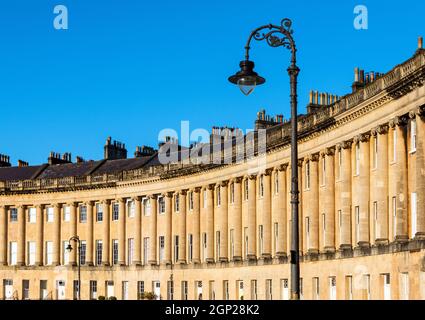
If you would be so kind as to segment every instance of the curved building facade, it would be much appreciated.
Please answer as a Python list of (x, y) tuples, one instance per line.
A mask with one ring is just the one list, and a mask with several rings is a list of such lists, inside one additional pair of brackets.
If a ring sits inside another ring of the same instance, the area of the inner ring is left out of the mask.
[[(23, 162), (17, 167), (10, 167), (8, 157), (1, 156), (0, 181), (0, 277), (3, 299), (73, 299), (78, 295), (78, 256), (81, 263), (81, 299), (115, 296), (119, 299), (139, 299), (143, 292), (152, 292), (162, 299), (289, 299), (290, 264), (288, 260), (291, 218), (290, 201), (290, 124), (278, 117), (274, 121), (260, 112), (256, 123), (258, 131), (265, 129), (266, 147), (263, 153), (258, 151), (259, 135), (243, 145), (243, 158), (235, 160), (236, 146), (231, 145), (231, 163), (195, 164), (180, 156), (176, 163), (160, 164), (158, 152), (150, 148), (137, 148), (135, 159), (127, 159), (125, 146), (107, 139), (104, 160), (70, 162), (70, 156), (51, 155), (48, 165), (30, 166)], [(300, 234), (302, 293), (303, 299), (425, 299), (425, 51), (419, 48), (414, 56), (385, 74), (356, 72), (352, 93), (342, 97), (312, 92), (307, 114), (299, 117), (299, 144)], [(68, 251), (69, 239), (77, 234), (81, 242), (81, 250)], [(219, 159), (225, 159), (224, 151), (219, 151)], [(246, 156), (252, 146), (253, 156)]]

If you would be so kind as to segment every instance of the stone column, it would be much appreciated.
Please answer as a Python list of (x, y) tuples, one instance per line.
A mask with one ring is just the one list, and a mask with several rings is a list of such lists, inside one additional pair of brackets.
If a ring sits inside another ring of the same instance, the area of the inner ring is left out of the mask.
[(43, 244), (44, 234), (44, 205), (41, 204), (36, 206), (36, 224), (37, 222), (36, 229), (37, 227), (36, 236), (36, 260), (35, 265), (38, 266), (42, 266), (44, 261), (43, 256), (44, 248)]
[(325, 252), (335, 252), (335, 171), (334, 166), (335, 160), (334, 158), (335, 150), (332, 146), (331, 148), (326, 148), (323, 154), (324, 159), (325, 163), (325, 185), (324, 187), (325, 193), (323, 196), (324, 205), (325, 221), (323, 243)]
[(340, 216), (337, 217), (338, 221), (340, 237), (339, 235), (339, 250), (351, 249), (352, 230), (352, 225), (351, 221), (352, 211), (351, 204), (352, 206), (352, 169), (351, 162), (352, 157), (351, 153), (352, 141), (345, 141), (338, 145), (338, 148), (341, 152), (341, 165), (342, 165), (340, 181), (339, 180), (340, 200), (340, 206), (337, 210), (337, 216), (340, 209), (341, 213)]
[(134, 254), (134, 258), (132, 262), (132, 264), (137, 265), (142, 265), (141, 256), (141, 244), (142, 240), (141, 235), (142, 231), (141, 229), (142, 225), (141, 204), (141, 197), (136, 196), (132, 200), (134, 201), (135, 209), (135, 233)]
[(234, 209), (233, 213), (234, 213), (232, 217), (229, 217), (229, 219), (233, 219), (234, 233), (233, 231), (234, 251), (234, 256), (232, 257), (233, 261), (242, 261), (242, 232), (243, 234), (242, 225), (242, 178), (238, 177), (233, 180), (234, 186), (234, 201), (233, 205)]
[(207, 186), (207, 215), (206, 219), (207, 246), (207, 255), (206, 262), (209, 263), (214, 263), (214, 195), (215, 185), (211, 184)]
[(417, 208), (417, 231), (414, 239), (425, 240), (425, 144), (425, 107), (423, 106), (416, 109), (413, 116), (415, 116), (416, 122), (416, 170), (415, 174), (416, 178)]
[[(274, 223), (278, 223), (278, 235), (276, 243), (275, 252), (276, 257), (285, 257), (287, 254), (286, 247), (287, 249), (287, 239), (286, 235), (287, 231), (287, 190), (286, 175), (288, 164), (278, 166), (275, 170), (275, 174), (278, 174), (279, 188), (278, 193), (273, 196), (278, 199), (277, 200), (275, 205), (272, 211), (273, 218)], [(274, 228), (272, 232), (275, 232)]]
[(218, 257), (220, 262), (228, 262), (228, 181), (224, 181), (219, 185), (221, 186), (220, 191), (221, 195), (221, 202), (219, 210), (219, 219), (218, 223), (220, 234), (220, 257)]
[[(70, 210), (70, 235), (71, 237), (77, 235), (77, 220), (76, 207), (76, 203), (72, 202), (73, 203), (66, 204), (69, 206)], [(69, 255), (69, 264), (72, 265), (77, 265), (77, 256), (78, 250), (72, 250), (72, 251)], [(88, 245), (87, 247), (87, 254), (88, 252)], [(87, 240), (87, 246), (88, 244), (88, 238)], [(90, 231), (88, 233), (90, 236)]]
[(149, 252), (148, 263), (151, 265), (157, 265), (157, 195), (151, 195), (149, 198), (150, 203), (151, 207), (150, 226), (149, 233), (151, 248)]
[(192, 215), (193, 221), (193, 258), (192, 256), (193, 263), (198, 264), (201, 262), (200, 255), (201, 242), (200, 237), (200, 196), (201, 188), (195, 188), (193, 191), (193, 211)]
[(125, 252), (126, 244), (125, 246), (126, 232), (126, 227), (125, 229), (126, 223), (126, 199), (122, 198), (118, 199), (119, 204), (119, 208), (118, 227), (118, 265), (122, 266), (125, 265)]
[(395, 162), (391, 164), (390, 172), (392, 179), (390, 186), (393, 193), (392, 194), (396, 199), (396, 207), (395, 228), (394, 241), (399, 242), (404, 242), (409, 240), (408, 231), (408, 183), (407, 160), (407, 145), (406, 134), (407, 136), (406, 127), (407, 119), (403, 117), (396, 117), (389, 122), (390, 129), (395, 130), (396, 146), (396, 157)]
[(257, 260), (256, 243), (256, 187), (256, 183), (257, 175), (252, 174), (247, 178), (249, 179), (248, 186), (248, 257), (247, 255), (248, 260)]
[(165, 253), (164, 256), (165, 264), (172, 264), (172, 231), (173, 233), (172, 226), (172, 204), (173, 194), (172, 192), (168, 192), (164, 194), (163, 195), (163, 196), (165, 200), (165, 206), (166, 226), (164, 236), (165, 243), (164, 244), (164, 249)]
[(60, 229), (61, 223), (61, 211), (62, 205), (58, 203), (54, 204), (53, 237), (53, 261), (52, 266), (56, 266), (60, 265), (61, 257), (60, 252), (61, 254), (61, 227)]
[(183, 189), (180, 193), (179, 206), (180, 206), (179, 211), (179, 229), (178, 231), (180, 244), (179, 242), (179, 258), (178, 263), (181, 264), (186, 264), (186, 244), (187, 240), (186, 229), (186, 199), (187, 191)]
[[(310, 162), (310, 190), (306, 192), (304, 199), (305, 204), (304, 208), (309, 208), (307, 213), (307, 209), (304, 211), (306, 216), (308, 216), (310, 221), (309, 232), (309, 241), (306, 245), (307, 252), (310, 254), (318, 254), (319, 250), (319, 189), (318, 168), (319, 154), (313, 154), (308, 157), (308, 161)], [(304, 223), (304, 227), (307, 233), (307, 227)]]
[(102, 250), (102, 265), (107, 266), (111, 265), (110, 264), (110, 219), (111, 221), (110, 212), (110, 204), (111, 204), (110, 200), (104, 200), (103, 203), (103, 229)]
[(8, 230), (8, 218), (7, 220), (8, 212), (8, 207), (4, 205), (0, 206), (0, 266), (6, 266), (7, 264), (7, 256)]
[(18, 212), (18, 230), (17, 259), (17, 266), (24, 266), (25, 264), (25, 255), (26, 229), (25, 231), (26, 223), (26, 206), (21, 205), (17, 208)]
[(369, 144), (370, 136), (369, 134), (361, 134), (355, 138), (354, 147), (358, 142), (360, 146), (360, 173), (357, 180), (355, 191), (357, 199), (357, 203), (355, 205), (359, 206), (360, 219), (359, 220), (359, 237), (356, 241), (356, 243), (359, 247), (370, 246), (370, 231), (369, 226), (370, 222), (369, 217), (370, 184), (370, 148)]
[[(388, 222), (388, 215), (390, 211), (388, 209), (388, 125), (382, 125), (371, 131), (372, 135), (377, 141), (378, 150), (377, 155), (377, 166), (374, 180), (371, 179), (371, 185), (373, 188), (371, 195), (377, 203), (377, 208), (378, 208), (374, 233), (375, 243), (376, 245), (384, 244), (388, 244), (389, 237), (388, 232), (389, 225)], [(373, 201), (371, 201), (370, 211), (372, 215), (374, 214)], [(372, 217), (374, 221), (376, 217)]]
[(263, 187), (264, 187), (262, 215), (263, 231), (264, 232), (263, 237), (263, 254), (261, 258), (270, 259), (271, 257), (272, 249), (271, 251), (272, 233), (271, 226), (272, 222), (271, 217), (271, 177), (272, 169), (267, 169), (263, 175)]

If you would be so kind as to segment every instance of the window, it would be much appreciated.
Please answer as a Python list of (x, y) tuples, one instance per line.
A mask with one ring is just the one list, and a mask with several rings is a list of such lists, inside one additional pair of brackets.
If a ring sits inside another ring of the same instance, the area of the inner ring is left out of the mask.
[(46, 241), (45, 247), (46, 247), (45, 255), (45, 259), (46, 265), (51, 265), (53, 261), (52, 262), (53, 256), (53, 245), (52, 241)]
[(279, 194), (279, 175), (277, 171), (275, 174), (275, 180), (274, 178), (275, 186), (275, 193), (276, 195)]
[(288, 300), (290, 299), (289, 290), (289, 283), (288, 279), (281, 279), (281, 300)]
[(87, 245), (85, 240), (82, 240), (81, 243), (80, 259), (80, 263), (81, 265), (85, 265), (86, 263), (86, 259)]
[(310, 163), (311, 162), (307, 161), (305, 167), (305, 189), (310, 189)]
[(220, 258), (221, 257), (220, 246), (221, 239), (220, 238), (220, 231), (216, 231), (216, 260), (217, 262)]
[(144, 295), (145, 290), (144, 281), (138, 281), (137, 284), (137, 294), (138, 300), (142, 299), (142, 298)]
[(173, 300), (174, 296), (174, 281), (167, 281), (167, 300)]
[(400, 274), (400, 299), (403, 300), (409, 300), (409, 280), (408, 273), (406, 272), (404, 272)]
[(369, 300), (371, 299), (370, 282), (370, 276), (369, 274), (365, 274), (364, 276), (363, 274), (363, 278), (364, 298), (365, 300)]
[(310, 247), (310, 217), (306, 217), (305, 220), (306, 237), (307, 245), (307, 249), (311, 248)]
[(97, 298), (97, 281), (91, 280), (90, 283), (90, 299), (92, 300), (96, 300)]
[(159, 214), (165, 214), (165, 201), (164, 197), (159, 197), (158, 200), (158, 206)]
[(234, 183), (231, 183), (230, 188), (230, 203), (233, 204), (234, 204)]
[(181, 299), (184, 300), (188, 300), (188, 282), (186, 281), (182, 281), (181, 284)]
[(62, 257), (63, 265), (68, 265), (69, 263), (69, 250), (68, 252), (67, 248), (69, 244), (69, 241), (63, 241), (62, 249), (63, 247), (62, 253)]
[(144, 253), (144, 265), (147, 265), (149, 261), (150, 249), (150, 241), (149, 237), (145, 237), (143, 240), (144, 248), (143, 255)]
[(29, 280), (22, 280), (22, 296), (23, 300), (29, 300)]
[(230, 257), (232, 260), (235, 255), (234, 240), (234, 229), (231, 229), (230, 232)]
[(353, 300), (353, 285), (352, 276), (346, 276), (345, 280), (346, 284), (346, 300)]
[(191, 262), (193, 258), (193, 236), (194, 235), (190, 234), (188, 236), (188, 261)]
[(259, 241), (259, 255), (262, 256), (264, 252), (264, 234), (263, 225), (259, 225), (259, 233), (258, 237)]
[(356, 206), (355, 209), (355, 214), (356, 230), (356, 242), (358, 243), (360, 240), (360, 215), (359, 206)]
[(378, 136), (376, 136), (375, 138), (374, 136), (373, 153), (373, 169), (377, 169), (378, 165)]
[(360, 145), (358, 142), (355, 146), (355, 175), (359, 175), (360, 173)]
[(273, 299), (272, 292), (272, 279), (267, 279), (266, 282), (266, 300), (271, 300)]
[(218, 186), (216, 189), (216, 205), (219, 206), (221, 205), (221, 186)]
[(31, 223), (36, 223), (36, 208), (29, 208), (28, 213), (28, 222)]
[(194, 207), (193, 196), (193, 192), (189, 192), (188, 194), (189, 202), (189, 210), (192, 211)]
[(215, 282), (213, 281), (209, 281), (209, 300), (215, 300)]
[(264, 195), (264, 177), (262, 174), (259, 179), (259, 196), (261, 199)]
[(207, 190), (204, 190), (203, 193), (203, 207), (204, 209), (207, 208)]
[(393, 153), (392, 151), (393, 162), (396, 162), (397, 160), (397, 130), (395, 127), (393, 130)]
[(103, 245), (102, 240), (97, 240), (96, 243), (96, 263), (99, 267), (102, 263), (102, 255)]
[(394, 237), (394, 240), (397, 235), (397, 206), (396, 197), (392, 197), (392, 208), (393, 224), (392, 222), (393, 228), (393, 239)]
[(87, 207), (84, 205), (83, 205), (79, 207), (80, 211), (80, 223), (85, 223), (87, 220)]
[(119, 205), (118, 203), (114, 203), (113, 206), (113, 210), (112, 221), (118, 221), (119, 219)]
[(54, 209), (53, 207), (49, 207), (45, 210), (47, 210), (47, 222), (53, 222), (54, 218)]
[(179, 259), (179, 237), (177, 234), (174, 238), (174, 259), (175, 263), (177, 263)]
[(70, 215), (71, 207), (69, 206), (65, 206), (64, 209), (64, 216), (63, 218), (64, 222), (69, 222), (70, 220)]
[(27, 257), (28, 265), (35, 265), (36, 251), (36, 244), (34, 241), (30, 241), (28, 242)]
[(244, 181), (244, 199), (247, 200), (249, 199), (249, 181), (250, 180), (246, 179)]
[(342, 179), (342, 150), (340, 149), (338, 153), (338, 168), (339, 170), (338, 175), (339, 179)]
[(179, 202), (179, 194), (176, 194), (174, 200), (174, 210), (175, 212), (179, 212), (179, 207), (180, 209)]
[(17, 208), (11, 208), (10, 211), (10, 221), (13, 222), (17, 222), (18, 220), (18, 212)]
[(127, 261), (127, 265), (131, 265), (133, 263), (134, 257), (134, 240), (133, 238), (129, 238), (128, 241), (128, 248)]
[(412, 152), (412, 153), (416, 151), (417, 141), (416, 124), (416, 120), (411, 120), (410, 125), (410, 152)]
[(322, 157), (321, 160), (322, 164), (321, 168), (322, 166), (322, 177), (321, 182), (322, 180), (322, 185), (325, 185), (326, 183), (326, 161), (325, 157)]
[(279, 234), (279, 228), (278, 223), (274, 223), (274, 239), (273, 237), (274, 249), (276, 253), (278, 249), (277, 247)]
[(336, 300), (336, 277), (329, 277), (329, 300)]
[(257, 280), (251, 280), (251, 300), (257, 300)]
[(415, 193), (411, 193), (411, 238), (414, 238), (417, 232), (417, 194)]
[(135, 216), (135, 201), (131, 200), (128, 200), (127, 203), (128, 213), (128, 217), (130, 218), (134, 218)]
[(336, 277), (330, 277), (329, 280), (329, 300), (336, 300)]
[(380, 234), (379, 226), (378, 221), (378, 205), (377, 201), (374, 201), (373, 204), (374, 223), (375, 229), (375, 237), (376, 239), (379, 238)]
[(78, 295), (79, 291), (79, 284), (78, 280), (74, 280), (73, 283), (73, 299), (76, 300), (78, 299), (79, 293)]
[(159, 236), (159, 261), (162, 262), (164, 261), (165, 251), (165, 237), (163, 236)]
[(314, 277), (313, 280), (313, 285), (312, 283), (313, 289), (313, 300), (318, 300), (320, 299), (319, 288), (319, 279), (318, 277)]
[(103, 220), (103, 205), (99, 203), (97, 204), (96, 205), (96, 221), (98, 222), (102, 222)]
[(118, 259), (119, 259), (118, 255), (119, 249), (118, 240), (114, 239), (112, 241), (112, 253), (113, 263), (114, 265), (118, 264)]
[(384, 274), (382, 275), (383, 285), (383, 296), (384, 300), (391, 300), (391, 287), (390, 274)]
[(128, 281), (122, 281), (122, 300), (128, 300), (129, 296), (128, 298), (129, 285)]
[(228, 280), (224, 280), (223, 283), (223, 300), (229, 300), (229, 282)]
[(12, 266), (17, 264), (17, 242), (10, 242), (9, 247), (9, 264), (12, 265)]

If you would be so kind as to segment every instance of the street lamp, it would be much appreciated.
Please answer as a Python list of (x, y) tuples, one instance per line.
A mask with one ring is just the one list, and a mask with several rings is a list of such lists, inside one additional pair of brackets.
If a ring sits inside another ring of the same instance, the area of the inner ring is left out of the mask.
[(240, 68), (242, 69), (228, 79), (232, 83), (238, 85), (241, 91), (246, 95), (251, 94), (257, 85), (265, 84), (265, 79), (259, 76), (254, 70), (254, 62), (249, 60), (249, 52), (252, 39), (259, 41), (265, 40), (271, 47), (283, 47), (291, 51), (291, 63), (287, 71), (290, 78), (291, 119), (291, 195), (292, 227), (290, 260), (291, 268), (291, 300), (299, 300), (300, 296), (300, 276), (299, 253), (299, 232), (298, 211), (299, 201), (298, 178), (298, 159), (297, 136), (297, 80), (300, 69), (296, 66), (296, 45), (293, 38), (292, 21), (286, 18), (282, 20), (280, 25), (275, 25), (271, 24), (262, 26), (251, 32), (245, 47), (245, 60), (240, 62)]
[(72, 240), (73, 241), (77, 243), (77, 255), (78, 263), (77, 261), (78, 271), (78, 300), (81, 300), (81, 242), (78, 235), (74, 235), (76, 236), (72, 236), (69, 240), (69, 243), (66, 249), (69, 253), (70, 252), (74, 249), (73, 248), (71, 245)]

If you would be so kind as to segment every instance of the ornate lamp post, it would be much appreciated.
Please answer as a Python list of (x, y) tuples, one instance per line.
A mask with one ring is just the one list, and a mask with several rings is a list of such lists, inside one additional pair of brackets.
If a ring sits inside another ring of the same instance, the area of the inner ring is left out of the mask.
[(287, 71), (290, 78), (291, 120), (291, 202), (292, 218), (291, 253), (290, 257), (291, 269), (291, 300), (299, 300), (300, 294), (300, 277), (299, 254), (299, 232), (298, 211), (299, 201), (298, 178), (297, 118), (297, 80), (300, 69), (296, 66), (296, 45), (293, 38), (292, 21), (286, 18), (282, 20), (280, 25), (275, 25), (271, 24), (262, 26), (251, 32), (245, 47), (245, 60), (240, 62), (240, 66), (241, 70), (229, 78), (230, 82), (239, 86), (240, 90), (246, 95), (251, 94), (257, 85), (265, 84), (265, 79), (259, 76), (254, 70), (254, 62), (249, 60), (249, 52), (252, 39), (259, 41), (265, 40), (271, 47), (284, 47), (291, 51), (291, 63)]
[(78, 272), (78, 300), (81, 300), (81, 242), (78, 235), (74, 236), (73, 236), (69, 239), (69, 243), (66, 249), (67, 249), (68, 252), (71, 252), (73, 249), (72, 245), (71, 247), (71, 242), (73, 241), (77, 243), (77, 249), (78, 249), (77, 253), (77, 257), (78, 261), (77, 260)]

